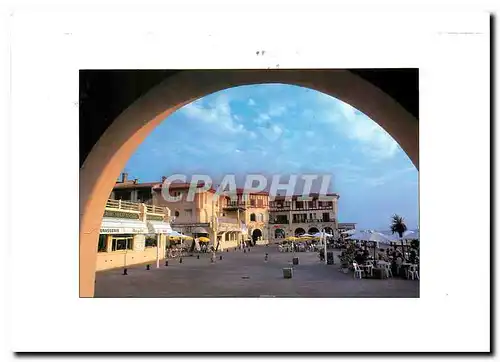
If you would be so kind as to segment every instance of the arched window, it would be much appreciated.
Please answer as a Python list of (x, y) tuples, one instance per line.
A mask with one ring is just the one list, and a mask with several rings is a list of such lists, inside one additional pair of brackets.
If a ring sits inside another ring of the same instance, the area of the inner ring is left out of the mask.
[(180, 214), (178, 210), (176, 210), (174, 215), (176, 216), (174, 217), (179, 217)]
[(260, 213), (258, 217), (258, 221), (263, 222), (264, 220), (264, 214)]
[(250, 216), (250, 221), (256, 221), (256, 216), (253, 212)]

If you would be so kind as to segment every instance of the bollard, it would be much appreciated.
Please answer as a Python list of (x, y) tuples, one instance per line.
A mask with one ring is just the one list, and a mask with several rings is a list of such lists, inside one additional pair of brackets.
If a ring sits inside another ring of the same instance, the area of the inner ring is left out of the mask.
[(268, 253), (266, 253), (265, 256), (264, 261), (266, 261), (267, 263), (268, 259)]
[(293, 275), (293, 269), (291, 268), (283, 268), (283, 277), (286, 279), (291, 279)]
[(165, 266), (166, 266), (170, 265), (168, 264), (168, 260), (165, 261)]
[(182, 256), (179, 260), (179, 263), (182, 263), (183, 261)]
[(201, 256), (197, 255), (197, 259), (200, 259), (200, 257)]
[(243, 249), (243, 252), (246, 253), (246, 249)]
[(237, 248), (235, 248), (234, 251), (237, 251)]
[(211, 263), (214, 263), (214, 259), (212, 256), (210, 259)]
[(150, 270), (150, 265), (148, 265), (150, 264), (146, 265), (146, 270)]
[(292, 259), (293, 265), (298, 265), (299, 263), (299, 258), (297, 257), (295, 257)]
[(222, 256), (221, 254), (219, 260), (222, 260), (223, 259)]
[(226, 249), (226, 252), (229, 252), (229, 249)]
[(127, 273), (127, 269), (125, 268), (123, 272), (123, 275), (129, 275)]

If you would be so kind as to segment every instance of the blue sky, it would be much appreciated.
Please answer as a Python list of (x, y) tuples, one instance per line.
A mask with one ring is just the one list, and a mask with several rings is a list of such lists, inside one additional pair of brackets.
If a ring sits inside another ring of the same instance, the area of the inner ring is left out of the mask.
[(402, 149), (381, 127), (362, 113), (347, 104), (327, 95), (303, 87), (275, 84), (237, 87), (218, 92), (202, 98), (178, 110), (158, 126), (139, 147), (129, 161), (125, 169), (131, 177), (137, 178), (142, 182), (161, 180), (161, 176), (177, 173), (190, 175), (196, 173), (209, 175), (215, 180), (226, 174), (236, 174), (239, 181), (247, 173), (277, 174), (305, 174), (312, 173), (332, 175), (331, 191), (339, 193), (339, 222), (357, 222), (360, 228), (387, 229), (392, 214), (397, 213), (404, 217), (409, 228), (418, 227), (418, 172)]

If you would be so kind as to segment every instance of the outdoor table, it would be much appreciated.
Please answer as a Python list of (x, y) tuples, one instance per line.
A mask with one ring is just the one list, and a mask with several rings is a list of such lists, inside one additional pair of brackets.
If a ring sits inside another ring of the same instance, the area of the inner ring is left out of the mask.
[(373, 270), (373, 278), (380, 279), (386, 279), (387, 277), (384, 272), (384, 269), (382, 268), (378, 268), (374, 267)]

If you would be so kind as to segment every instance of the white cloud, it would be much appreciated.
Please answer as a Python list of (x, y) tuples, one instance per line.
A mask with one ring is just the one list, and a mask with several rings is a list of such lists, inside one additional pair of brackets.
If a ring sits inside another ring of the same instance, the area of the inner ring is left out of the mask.
[(382, 176), (372, 177), (365, 178), (365, 183), (369, 186), (374, 187), (378, 186), (383, 185), (395, 179), (399, 176), (406, 173), (416, 171), (415, 167), (407, 167), (409, 168), (405, 168), (391, 171), (387, 172)]
[(286, 106), (282, 105), (275, 105), (270, 107), (269, 112), (268, 112), (271, 117), (277, 117), (281, 116), (286, 113), (288, 108)]
[(251, 97), (248, 101), (248, 105), (251, 106), (255, 106), (256, 104), (255, 102)]
[(305, 135), (307, 136), (305, 137), (312, 138), (314, 136), (314, 132), (312, 131), (306, 131)]
[(393, 157), (396, 153), (398, 149), (398, 144), (392, 137), (375, 122), (353, 107), (346, 103), (326, 95), (320, 93), (318, 97), (318, 103), (321, 108), (319, 111), (321, 113), (320, 120), (334, 125), (350, 139), (359, 142), (361, 146), (359, 150), (368, 156), (370, 156), (375, 160), (387, 159)]
[(212, 102), (208, 105), (205, 106), (201, 100), (189, 104), (180, 109), (179, 111), (191, 119), (202, 122), (209, 123), (218, 128), (219, 131), (230, 133), (242, 133), (246, 131), (244, 126), (235, 122), (237, 116), (233, 116), (228, 97), (222, 93)]
[(268, 127), (258, 127), (258, 128), (261, 133), (267, 140), (272, 142), (277, 140), (283, 133), (283, 129), (279, 126), (275, 124)]

